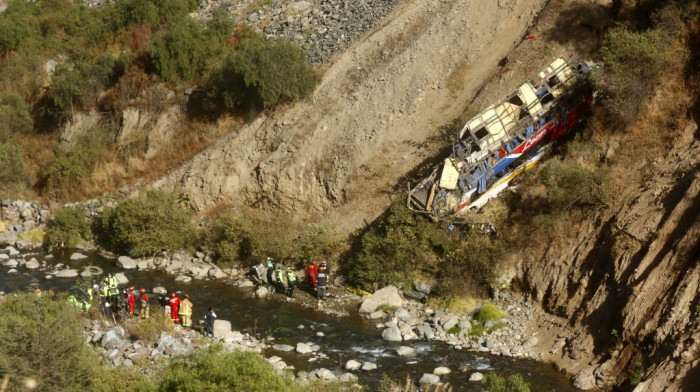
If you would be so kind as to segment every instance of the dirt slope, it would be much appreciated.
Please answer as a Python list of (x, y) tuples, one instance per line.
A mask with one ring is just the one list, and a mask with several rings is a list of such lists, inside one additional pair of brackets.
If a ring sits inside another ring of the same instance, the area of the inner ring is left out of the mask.
[[(481, 86), (499, 67), (499, 62), (523, 39), (528, 27), (545, 4), (546, 0), (446, 0), (442, 1), (414, 0), (400, 5), (385, 21), (330, 64), (312, 99), (261, 117), (237, 130), (187, 161), (154, 184), (160, 187), (188, 192), (197, 208), (206, 209), (220, 203), (241, 203), (264, 207), (277, 207), (306, 219), (314, 220), (322, 217), (334, 221), (341, 233), (352, 230), (375, 218), (387, 207), (398, 179), (426, 158), (434, 155), (436, 147), (428, 141), (439, 126), (447, 123), (459, 115)], [(552, 58), (542, 58), (542, 64)]]

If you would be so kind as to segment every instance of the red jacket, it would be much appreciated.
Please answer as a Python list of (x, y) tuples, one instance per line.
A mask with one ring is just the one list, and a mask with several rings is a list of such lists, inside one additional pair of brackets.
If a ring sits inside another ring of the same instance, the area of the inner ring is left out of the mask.
[(172, 297), (170, 301), (171, 310), (174, 312), (176, 312), (179, 310), (179, 306), (181, 301), (178, 297)]
[(316, 264), (309, 264), (309, 265), (306, 270), (306, 273), (310, 276), (317, 276), (318, 272), (318, 268)]
[(133, 307), (135, 303), (135, 299), (134, 295), (132, 291), (129, 291), (128, 294), (127, 300), (130, 307)]

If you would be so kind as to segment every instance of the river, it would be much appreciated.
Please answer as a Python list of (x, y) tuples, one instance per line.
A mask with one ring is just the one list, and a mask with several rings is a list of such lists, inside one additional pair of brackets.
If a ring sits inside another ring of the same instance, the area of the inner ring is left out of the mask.
[[(431, 373), (436, 366), (447, 366), (453, 373), (441, 377), (442, 381), (450, 382), (456, 391), (481, 391), (482, 384), (468, 381), (468, 377), (473, 371), (486, 372), (495, 371), (503, 375), (519, 373), (530, 383), (532, 391), (576, 391), (567, 377), (556, 371), (549, 365), (526, 359), (517, 359), (455, 349), (445, 343), (416, 341), (397, 343), (387, 342), (381, 339), (381, 331), (375, 327), (377, 321), (368, 321), (353, 311), (350, 316), (338, 318), (288, 303), (273, 300), (242, 299), (243, 291), (224, 283), (196, 280), (189, 283), (176, 283), (173, 276), (161, 271), (123, 271), (116, 267), (115, 261), (90, 252), (80, 252), (88, 255), (88, 259), (77, 261), (69, 261), (70, 252), (54, 253), (54, 258), (49, 264), (63, 263), (79, 270), (86, 265), (100, 266), (107, 272), (123, 272), (136, 289), (143, 287), (149, 290), (156, 286), (163, 286), (170, 290), (189, 294), (194, 305), (193, 319), (195, 323), (202, 318), (208, 307), (214, 307), (220, 319), (231, 321), (233, 329), (264, 337), (270, 335), (275, 337), (275, 343), (284, 343), (294, 345), (298, 342), (312, 342), (319, 345), (328, 358), (310, 363), (308, 355), (302, 355), (292, 352), (282, 353), (269, 348), (264, 354), (268, 357), (277, 355), (298, 370), (309, 371), (321, 367), (339, 371), (349, 359), (375, 362), (379, 369), (369, 372), (355, 371), (362, 383), (374, 390), (384, 374), (401, 383), (408, 374), (417, 379), (424, 373)], [(56, 278), (49, 280), (44, 279), (46, 272), (28, 270), (18, 266), (18, 273), (8, 274), (9, 266), (0, 268), (0, 290), (8, 293), (19, 290), (48, 289), (65, 291), (75, 284), (75, 279)], [(405, 358), (395, 355), (395, 349), (402, 345), (412, 346), (418, 352), (418, 358)], [(44, 253), (24, 254), (26, 260), (34, 257), (41, 262), (46, 257)], [(464, 363), (474, 370), (462, 374), (457, 370)], [(151, 297), (152, 311), (157, 309), (155, 299)], [(324, 332), (325, 336), (316, 337), (318, 331)], [(409, 361), (418, 361), (410, 366)]]

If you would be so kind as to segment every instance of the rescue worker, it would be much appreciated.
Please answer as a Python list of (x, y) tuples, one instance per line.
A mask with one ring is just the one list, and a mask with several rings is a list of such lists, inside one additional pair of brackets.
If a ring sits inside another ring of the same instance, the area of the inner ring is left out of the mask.
[(170, 297), (170, 302), (169, 300), (170, 308), (170, 312), (173, 323), (177, 324), (180, 323), (179, 314), (179, 308), (181, 300), (177, 297), (175, 292), (173, 292)]
[(68, 303), (74, 306), (79, 309), (81, 308), (80, 304), (78, 303), (77, 298), (73, 295), (71, 294), (67, 299)]
[(109, 301), (110, 292), (110, 288), (109, 287), (107, 284), (103, 283), (101, 287), (101, 293), (100, 291), (101, 299), (104, 301)]
[(273, 260), (271, 257), (267, 257), (266, 261), (267, 269), (267, 282), (272, 285), (274, 286), (273, 278), (274, 268)]
[(291, 268), (287, 268), (287, 284), (288, 290), (287, 295), (292, 298), (293, 298), (293, 293), (296, 285), (296, 281), (297, 281), (295, 273), (293, 272)]
[(318, 268), (316, 262), (316, 260), (312, 260), (311, 264), (309, 264), (306, 270), (306, 273), (308, 277), (309, 286), (313, 289), (316, 289), (316, 281), (318, 273)]
[(110, 287), (109, 290), (109, 301), (110, 303), (111, 301), (113, 310), (118, 307), (119, 307), (121, 302), (120, 298), (120, 294), (118, 288), (114, 287)]
[(325, 299), (325, 296), (329, 274), (327, 265), (325, 259), (321, 265), (318, 269), (317, 284), (318, 288), (317, 297), (322, 300)]
[(88, 301), (93, 301), (94, 295), (96, 292), (99, 295), (98, 287), (95, 283), (93, 286), (88, 288), (86, 292)]
[(110, 289), (115, 288), (119, 287), (118, 286), (116, 278), (113, 277), (111, 273), (104, 278), (103, 284), (104, 282)]
[(187, 293), (182, 301), (181, 300), (179, 314), (181, 318), (181, 323), (183, 327), (191, 327), (191, 319), (193, 304), (189, 299), (189, 295)]
[(168, 317), (171, 317), (170, 296), (166, 294), (165, 296), (161, 295), (159, 296), (159, 300), (161, 304), (164, 308), (165, 315)]
[(132, 286), (128, 288), (127, 296), (128, 316), (131, 317), (133, 316), (135, 304), (135, 299), (133, 291), (134, 291), (134, 287)]
[(210, 307), (208, 311), (205, 315), (205, 319), (206, 323), (205, 332), (210, 335), (214, 335), (213, 334), (214, 323), (217, 317), (216, 313), (214, 312), (214, 308)]
[(149, 302), (148, 301), (148, 297), (144, 288), (140, 288), (140, 292), (138, 297), (140, 306), (139, 310), (139, 314), (140, 318), (149, 318), (150, 308)]
[(285, 281), (284, 272), (280, 266), (278, 265), (276, 269), (276, 274), (277, 290), (278, 288), (277, 293), (284, 294), (285, 290)]

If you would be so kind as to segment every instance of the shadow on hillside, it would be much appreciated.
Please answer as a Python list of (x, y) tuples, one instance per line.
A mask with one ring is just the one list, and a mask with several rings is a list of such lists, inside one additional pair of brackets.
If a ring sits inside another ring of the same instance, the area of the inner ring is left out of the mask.
[(557, 19), (543, 34), (543, 38), (557, 42), (563, 45), (571, 47), (580, 55), (586, 58), (590, 58), (598, 48), (604, 32), (606, 28), (614, 24), (613, 11), (608, 7), (593, 3), (578, 3), (567, 8), (559, 14)]

